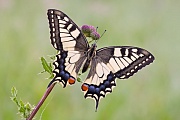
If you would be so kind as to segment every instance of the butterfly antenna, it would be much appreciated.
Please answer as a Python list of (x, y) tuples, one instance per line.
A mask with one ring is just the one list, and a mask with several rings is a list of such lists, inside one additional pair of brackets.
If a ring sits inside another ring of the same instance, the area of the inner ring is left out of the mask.
[[(98, 40), (95, 40), (96, 45), (97, 43), (102, 36), (104, 35), (107, 30), (104, 30), (104, 31)], [(97, 28), (98, 28), (98, 27), (97, 26)]]
[(98, 29), (98, 25), (96, 28), (96, 32)]
[(101, 36), (100, 38), (104, 35), (107, 30), (104, 30), (104, 31)]

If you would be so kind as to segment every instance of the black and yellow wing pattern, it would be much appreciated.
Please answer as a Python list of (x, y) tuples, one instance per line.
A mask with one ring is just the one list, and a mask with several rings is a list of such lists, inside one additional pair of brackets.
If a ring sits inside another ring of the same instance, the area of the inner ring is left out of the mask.
[(82, 68), (82, 73), (87, 71), (90, 66), (90, 69), (86, 79), (84, 81), (81, 88), (84, 93), (84, 97), (87, 98), (89, 97), (94, 99), (96, 102), (96, 108), (97, 110), (100, 99), (101, 98), (105, 97), (107, 93), (111, 93), (114, 86), (116, 86), (116, 78), (123, 79), (127, 79), (139, 70), (148, 65), (154, 61), (154, 57), (151, 53), (144, 49), (136, 47), (130, 46), (114, 46), (106, 47), (96, 50), (97, 47), (95, 43), (90, 46), (86, 38), (83, 34), (79, 28), (67, 15), (62, 12), (58, 10), (53, 9), (49, 9), (47, 14), (48, 16), (50, 31), (51, 37), (50, 35), (51, 43), (58, 53), (54, 62), (53, 61), (54, 68), (53, 72), (54, 76), (53, 80), (48, 84), (50, 85), (54, 82), (59, 82), (63, 84), (63, 87), (66, 87), (67, 84), (74, 84), (77, 78), (77, 76)]

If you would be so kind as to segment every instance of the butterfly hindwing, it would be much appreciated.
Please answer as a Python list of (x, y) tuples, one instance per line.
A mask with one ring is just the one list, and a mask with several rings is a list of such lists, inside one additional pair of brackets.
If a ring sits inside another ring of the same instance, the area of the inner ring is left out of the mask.
[(92, 64), (90, 70), (90, 71), (83, 85), (84, 87), (84, 85), (88, 87), (88, 89), (85, 93), (85, 98), (88, 97), (95, 99), (96, 103), (96, 109), (97, 109), (99, 102), (100, 98), (101, 98), (105, 97), (106, 93), (111, 92), (112, 92), (113, 87), (117, 85), (116, 84), (115, 78), (123, 79), (127, 79), (139, 70), (154, 61), (154, 56), (146, 50), (137, 47), (125, 46), (117, 46), (115, 47), (107, 47), (99, 49), (96, 53), (96, 57), (92, 60)]
[[(98, 107), (98, 105), (100, 98), (105, 97), (106, 94), (112, 92), (112, 87), (115, 86), (116, 86), (115, 80), (115, 76), (105, 63), (103, 63), (103, 61), (97, 57), (93, 59), (92, 62), (89, 73), (83, 85), (82, 84), (82, 89), (84, 92), (84, 97), (87, 98), (93, 98), (96, 102), (96, 110)], [(83, 87), (88, 87), (88, 89), (87, 90), (83, 90)]]
[(78, 27), (67, 15), (62, 12), (58, 10), (53, 9), (49, 9), (47, 13), (49, 22), (50, 31), (51, 37), (50, 35), (51, 43), (55, 49), (56, 49), (60, 52), (56, 55), (56, 60), (54, 61), (53, 66), (55, 67), (53, 71), (55, 77), (54, 78), (50, 83), (49, 85), (53, 83), (55, 81), (60, 81), (63, 85), (65, 87), (67, 83), (68, 80), (76, 80), (77, 76), (77, 74), (84, 60), (86, 59), (84, 55), (84, 51), (87, 51), (89, 47), (89, 45), (86, 39), (79, 28)]

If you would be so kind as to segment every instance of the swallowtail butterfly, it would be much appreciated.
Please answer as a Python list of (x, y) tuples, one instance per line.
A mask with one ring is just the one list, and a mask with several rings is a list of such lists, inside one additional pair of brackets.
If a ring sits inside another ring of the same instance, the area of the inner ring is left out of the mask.
[(53, 69), (54, 76), (53, 80), (49, 83), (49, 87), (54, 82), (61, 82), (64, 88), (68, 84), (74, 84), (77, 78), (78, 73), (82, 70), (83, 74), (90, 67), (89, 73), (88, 73), (87, 77), (83, 83), (81, 87), (82, 91), (84, 91), (84, 96), (85, 98), (89, 97), (94, 99), (96, 103), (96, 108), (97, 110), (100, 99), (104, 97), (107, 93), (111, 93), (114, 86), (116, 86), (116, 78), (123, 79), (127, 79), (139, 70), (154, 61), (154, 56), (146, 50), (141, 48), (130, 46), (113, 46), (101, 48), (96, 50), (97, 47), (95, 43), (90, 46), (86, 38), (83, 34), (78, 26), (64, 13), (58, 10), (53, 9), (49, 9), (47, 13), (49, 22), (51, 43), (58, 53), (54, 62), (53, 61), (54, 71)]

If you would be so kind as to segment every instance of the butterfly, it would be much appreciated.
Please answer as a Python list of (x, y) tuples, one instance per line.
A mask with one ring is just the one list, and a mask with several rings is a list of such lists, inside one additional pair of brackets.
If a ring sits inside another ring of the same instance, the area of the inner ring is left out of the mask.
[(78, 26), (64, 13), (58, 10), (54, 9), (49, 9), (47, 13), (48, 19), (49, 20), (50, 36), (51, 43), (58, 53), (55, 57), (55, 61), (53, 63), (54, 69), (53, 71), (54, 77), (48, 86), (55, 82), (60, 82), (65, 88), (69, 84), (74, 84), (78, 77), (78, 73), (82, 72), (82, 73), (86, 72), (89, 67), (89, 72), (86, 78), (82, 84), (81, 88), (84, 93), (84, 98), (94, 98), (96, 105), (96, 111), (99, 104), (100, 99), (105, 97), (107, 93), (111, 93), (113, 89), (116, 85), (116, 78), (123, 79), (127, 79), (139, 70), (153, 62), (155, 58), (151, 53), (144, 49), (138, 47), (128, 46), (113, 46), (105, 47), (98, 49), (96, 43), (89, 45), (88, 41)]

